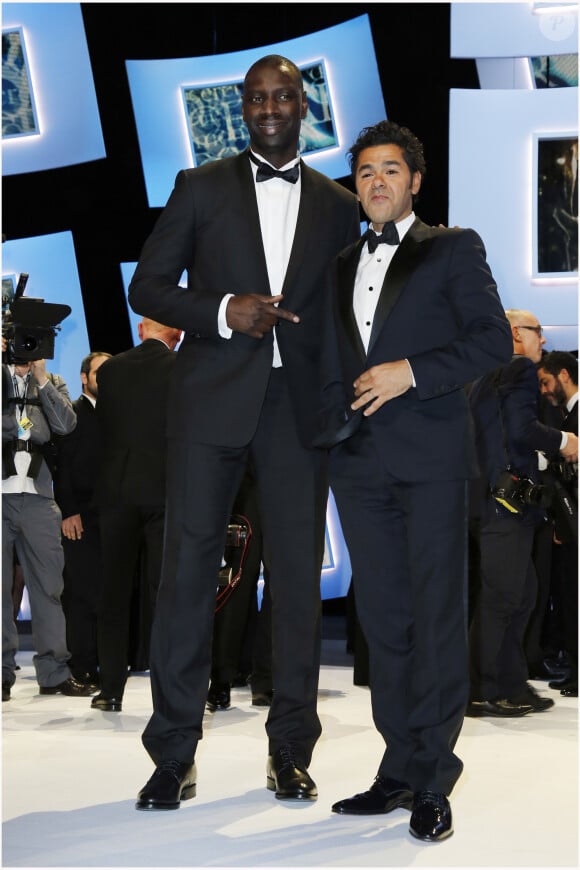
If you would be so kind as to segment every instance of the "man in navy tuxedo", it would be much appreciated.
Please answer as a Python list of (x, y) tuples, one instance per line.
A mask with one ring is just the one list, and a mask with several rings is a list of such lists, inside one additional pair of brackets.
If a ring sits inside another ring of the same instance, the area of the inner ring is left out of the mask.
[[(169, 200), (143, 250), (128, 295), (134, 310), (186, 331), (173, 372), (168, 421), (169, 448), (165, 550), (151, 644), (151, 675), (154, 711), (142, 739), (157, 769), (138, 797), (137, 810), (177, 809), (182, 799), (194, 797), (196, 786), (195, 756), (208, 691), (216, 584), (230, 511), (249, 460), (254, 470), (263, 536), (263, 560), (269, 576), (272, 605), (272, 651), (273, 697), (266, 725), (268, 740), (267, 786), (280, 800), (315, 800), (318, 792), (307, 770), (321, 728), (316, 709), (320, 652), (320, 581), (328, 488), (326, 453), (312, 447), (319, 404), (318, 367), (326, 269), (338, 252), (360, 234), (358, 206), (352, 193), (303, 163), (298, 154), (299, 133), (308, 107), (299, 69), (285, 57), (269, 56), (256, 61), (245, 76), (242, 113), (250, 136), (250, 148), (239, 155), (180, 172)], [(178, 284), (185, 268), (189, 276), (186, 290)]]
[(351, 166), (358, 196), (372, 225), (362, 239), (342, 252), (336, 261), (330, 294), (324, 352), (324, 412), (319, 442), (331, 445), (330, 478), (352, 563), (357, 613), (368, 644), (372, 709), (375, 724), (387, 747), (371, 789), (334, 804), (334, 812), (361, 815), (386, 813), (400, 807), (412, 809), (410, 833), (422, 840), (441, 840), (453, 832), (448, 797), (463, 767), (453, 750), (461, 728), (468, 695), (466, 635), (464, 607), (466, 550), (466, 486), (476, 469), (464, 384), (509, 359), (511, 348), (509, 329), (479, 237), (474, 231), (429, 227), (414, 215), (413, 206), (425, 172), (422, 144), (410, 131), (386, 120), (363, 131), (351, 149)]

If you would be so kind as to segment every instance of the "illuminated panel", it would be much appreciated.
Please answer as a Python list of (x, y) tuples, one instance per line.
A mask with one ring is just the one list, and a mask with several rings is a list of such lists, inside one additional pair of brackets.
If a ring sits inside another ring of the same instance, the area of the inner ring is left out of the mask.
[(3, 291), (6, 283), (24, 271), (30, 276), (23, 296), (42, 299), (46, 302), (69, 305), (72, 310), (70, 315), (62, 321), (62, 329), (56, 334), (54, 359), (47, 361), (47, 369), (62, 376), (66, 382), (72, 400), (81, 394), (80, 369), (81, 361), (90, 351), (83, 303), (72, 236), (69, 231), (41, 236), (3, 242), (2, 248), (2, 268)]
[(485, 58), (489, 57), (496, 58), (534, 57), (546, 55), (578, 53), (578, 5), (550, 3), (542, 6), (528, 2), (505, 3), (501, 2), (466, 3), (454, 1), (451, 5), (451, 57)]
[[(315, 143), (322, 135), (336, 139), (334, 146), (328, 137), (323, 146), (305, 152), (304, 157), (308, 164), (332, 178), (349, 175), (346, 152), (362, 128), (385, 118), (386, 114), (368, 16), (364, 15), (340, 25), (294, 39), (239, 52), (202, 57), (139, 61), (131, 60), (126, 63), (149, 203), (151, 207), (165, 206), (177, 174), (182, 169), (197, 165), (192, 144), (192, 127), (184, 110), (184, 88), (188, 99), (205, 92), (211, 97), (210, 125), (216, 116), (215, 103), (216, 89), (227, 88), (228, 102), (234, 95), (233, 90), (243, 79), (250, 66), (261, 57), (274, 53), (288, 57), (302, 70), (311, 70), (312, 82), (307, 84), (313, 121), (320, 97), (313, 71), (319, 67), (324, 79), (327, 118), (317, 118), (317, 129), (312, 123), (304, 128)], [(236, 131), (230, 137), (239, 152), (244, 149), (247, 139)]]
[[(242, 116), (242, 103), (243, 81), (233, 83), (211, 86), (195, 87), (183, 86), (182, 91), (194, 162), (197, 167), (207, 162), (235, 155), (251, 143)], [(324, 60), (301, 69), (308, 106), (307, 115), (302, 121), (299, 147), (303, 157), (338, 146), (338, 139), (335, 128)]]
[(578, 137), (578, 88), (555, 88), (536, 90), (452, 90), (450, 96), (449, 203), (449, 224), (475, 228), (482, 237), (504, 307), (531, 309), (544, 326), (575, 326), (578, 322), (578, 281), (576, 275), (536, 276), (534, 266), (534, 158), (536, 137)]
[(545, 136), (540, 134), (533, 137), (533, 167), (532, 171), (533, 199), (533, 255), (532, 264), (534, 277), (560, 278), (578, 275), (578, 137), (555, 133)]
[[(21, 44), (25, 49), (26, 70), (31, 87), (30, 102), (34, 119), (29, 115), (28, 124), (34, 124), (35, 128), (27, 130), (27, 135), (4, 135), (2, 150), (3, 174), (8, 175), (39, 171), (99, 159), (106, 157), (80, 5), (76, 3), (5, 3), (2, 7), (3, 49), (3, 104), (6, 96), (5, 72), (9, 72), (4, 62), (10, 56), (4, 52), (5, 37), (12, 41), (15, 33), (20, 34)], [(3, 128), (8, 119), (6, 115), (7, 105), (3, 105)]]
[(36, 134), (40, 133), (37, 121), (32, 87), (22, 30), (20, 28), (13, 30), (4, 30), (2, 34), (2, 137), (6, 138)]

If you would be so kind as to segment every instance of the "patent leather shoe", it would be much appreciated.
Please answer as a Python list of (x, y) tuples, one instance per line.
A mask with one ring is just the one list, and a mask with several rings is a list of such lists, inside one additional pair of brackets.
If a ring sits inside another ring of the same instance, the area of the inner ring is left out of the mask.
[(307, 772), (306, 765), (297, 757), (293, 747), (289, 744), (285, 744), (268, 757), (267, 768), (267, 788), (275, 793), (276, 798), (280, 800), (307, 801), (313, 801), (317, 799), (318, 794), (316, 785)]
[(543, 697), (532, 687), (528, 685), (524, 689), (513, 697), (509, 699), (512, 704), (519, 704), (530, 705), (533, 712), (542, 712), (554, 706), (554, 702), (553, 699)]
[(261, 692), (255, 691), (257, 692), (252, 692), (252, 706), (265, 707), (270, 707), (273, 697), (273, 691), (267, 691)]
[(100, 710), (104, 712), (122, 712), (122, 698), (118, 697), (108, 697), (101, 693), (91, 699), (91, 708)]
[(570, 681), (565, 687), (560, 690), (560, 694), (565, 697), (571, 697), (578, 698), (578, 685), (577, 681)]
[(212, 681), (209, 688), (207, 698), (207, 708), (212, 712), (219, 709), (225, 710), (231, 707), (231, 696), (229, 683), (213, 683)]
[(79, 682), (72, 676), (59, 684), (51, 687), (43, 686), (39, 688), (40, 695), (52, 695), (60, 693), (66, 696), (77, 697), (88, 697), (94, 694), (98, 691), (98, 687), (93, 685), (86, 685)]
[(415, 838), (426, 841), (435, 842), (445, 839), (453, 833), (452, 816), (450, 804), (445, 794), (424, 790), (416, 793), (414, 798), (409, 831)]
[(89, 685), (94, 687), (98, 689), (100, 685), (100, 681), (99, 674), (95, 672), (88, 672), (76, 672), (72, 675), (76, 681), (84, 685)]
[(399, 808), (411, 809), (413, 802), (413, 793), (406, 784), (378, 775), (368, 791), (356, 794), (352, 797), (339, 801), (332, 805), (332, 811), (341, 814), (366, 815), (385, 814)]
[(139, 810), (173, 810), (179, 808), (181, 800), (186, 800), (196, 796), (196, 765), (174, 760), (168, 760), (160, 763), (150, 779), (139, 793), (135, 807)]
[(549, 688), (557, 690), (561, 690), (568, 687), (572, 683), (577, 683), (577, 680), (573, 680), (575, 679), (570, 676), (570, 671), (566, 675), (561, 678), (552, 680), (549, 683)]
[(497, 699), (492, 701), (488, 700), (473, 700), (469, 702), (465, 715), (469, 717), (493, 716), (498, 717), (517, 717), (525, 715), (533, 710), (531, 704), (517, 704), (512, 702), (507, 699)]

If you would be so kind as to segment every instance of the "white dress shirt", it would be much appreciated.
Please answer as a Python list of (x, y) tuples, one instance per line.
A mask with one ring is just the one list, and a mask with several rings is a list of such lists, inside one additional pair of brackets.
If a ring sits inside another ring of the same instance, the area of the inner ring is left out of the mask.
[[(296, 228), (301, 192), (301, 178), (294, 184), (278, 178), (273, 178), (259, 183), (255, 182), (258, 166), (251, 160), (251, 166), (254, 178), (259, 217), (269, 282), (269, 288), (256, 287), (254, 292), (263, 295), (269, 293), (275, 296), (281, 293), (288, 265)], [(218, 316), (218, 333), (225, 338), (231, 338), (232, 330), (227, 326), (225, 312), (228, 300), (235, 294), (228, 294), (222, 299)], [(274, 345), (273, 367), (280, 367), (282, 364), (274, 328), (273, 333)], [(299, 154), (293, 160), (278, 169), (285, 170), (299, 163)], [(268, 163), (262, 156), (255, 154), (256, 158), (262, 162)]]

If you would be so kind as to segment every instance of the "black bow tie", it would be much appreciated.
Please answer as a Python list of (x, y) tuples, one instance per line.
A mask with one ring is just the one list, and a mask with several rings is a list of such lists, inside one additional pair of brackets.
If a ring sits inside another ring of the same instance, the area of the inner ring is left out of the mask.
[(275, 169), (268, 164), (258, 160), (250, 153), (250, 158), (258, 167), (256, 178), (257, 183), (274, 178), (280, 178), (290, 183), (294, 184), (298, 181), (299, 175), (299, 164), (286, 170), (282, 171)]
[(369, 227), (364, 237), (367, 241), (369, 252), (373, 254), (376, 250), (378, 245), (382, 243), (393, 245), (398, 245), (400, 241), (395, 222), (391, 221), (384, 225), (383, 229), (380, 235), (377, 235), (373, 229)]

